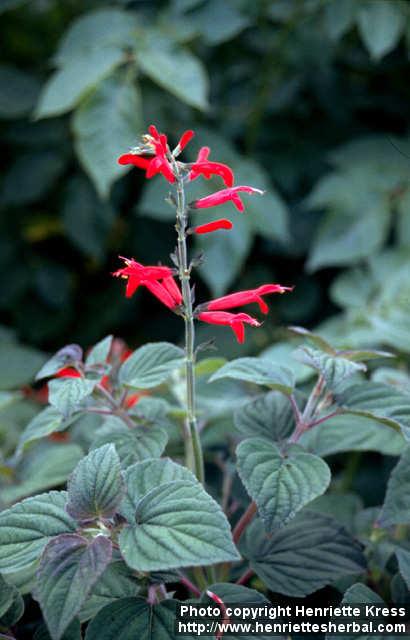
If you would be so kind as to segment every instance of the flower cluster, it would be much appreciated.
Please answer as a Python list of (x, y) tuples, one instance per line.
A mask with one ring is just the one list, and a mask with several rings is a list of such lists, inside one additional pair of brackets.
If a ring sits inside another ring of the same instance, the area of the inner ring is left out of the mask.
[[(190, 163), (180, 162), (177, 158), (195, 134), (187, 130), (182, 136), (174, 149), (170, 149), (166, 135), (158, 132), (156, 126), (152, 125), (148, 128), (148, 134), (143, 136), (141, 144), (120, 157), (118, 162), (123, 165), (130, 164), (145, 170), (147, 179), (160, 173), (171, 185), (177, 181), (189, 182), (201, 177), (209, 179), (213, 176), (220, 176), (226, 188), (191, 202), (187, 205), (187, 214), (231, 202), (239, 212), (244, 212), (245, 207), (240, 194), (264, 194), (260, 189), (244, 185), (234, 186), (234, 174), (231, 168), (222, 163), (209, 160), (210, 150), (207, 146), (200, 149), (194, 162)], [(231, 327), (240, 343), (244, 343), (245, 333), (245, 324), (257, 327), (261, 325), (257, 319), (243, 312), (233, 313), (226, 310), (257, 302), (262, 313), (268, 313), (268, 307), (262, 296), (275, 293), (283, 293), (293, 289), (277, 284), (267, 284), (254, 289), (237, 292), (200, 305), (193, 312), (194, 318), (203, 322)], [(133, 259), (122, 258), (125, 263), (124, 267), (116, 271), (113, 275), (127, 280), (126, 295), (131, 297), (140, 285), (144, 286), (165, 305), (175, 312), (184, 314), (184, 298), (174, 278), (176, 270), (163, 266), (144, 266)], [(185, 237), (189, 234), (204, 234), (223, 229), (230, 230), (233, 226), (230, 220), (222, 218), (211, 222), (185, 228)]]

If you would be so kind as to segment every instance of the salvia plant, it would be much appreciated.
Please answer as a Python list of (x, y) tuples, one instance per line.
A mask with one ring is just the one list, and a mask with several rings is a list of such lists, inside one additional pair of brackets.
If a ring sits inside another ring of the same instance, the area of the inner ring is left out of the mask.
[[(131, 351), (119, 340), (106, 337), (85, 354), (79, 345), (66, 345), (41, 367), (32, 393), (48, 405), (31, 419), (21, 434), (15, 451), (4, 461), (0, 519), (0, 637), (15, 638), (30, 593), (41, 609), (45, 624), (28, 626), (35, 640), (173, 639), (178, 601), (220, 604), (223, 623), (225, 602), (262, 604), (289, 601), (322, 590), (322, 599), (329, 602), (407, 602), (410, 579), (410, 550), (407, 533), (410, 522), (410, 450), (405, 445), (410, 436), (409, 377), (390, 366), (374, 366), (392, 354), (371, 350), (336, 349), (322, 337), (297, 326), (290, 328), (298, 347), (279, 364), (269, 351), (259, 357), (244, 357), (228, 362), (220, 357), (204, 357), (212, 343), (195, 343), (195, 323), (229, 326), (240, 344), (245, 340), (245, 326), (257, 328), (268, 311), (266, 295), (290, 292), (292, 287), (269, 283), (205, 302), (196, 302), (192, 273), (206, 257), (189, 255), (187, 243), (192, 234), (229, 233), (232, 224), (228, 219), (206, 220), (206, 209), (230, 202), (244, 216), (244, 198), (263, 195), (255, 186), (235, 185), (232, 169), (209, 158), (210, 149), (202, 146), (194, 162), (181, 162), (180, 155), (194, 134), (187, 130), (172, 151), (166, 136), (151, 126), (138, 145), (119, 158), (119, 164), (131, 164), (144, 170), (148, 179), (160, 174), (170, 185), (169, 204), (174, 207), (177, 244), (169, 264), (144, 265), (133, 258), (121, 258), (123, 263), (113, 275), (124, 280), (127, 298), (146, 289), (185, 324), (184, 348), (165, 342), (153, 342)], [(366, 508), (341, 477), (336, 454), (369, 450), (401, 458), (391, 472), (383, 507)], [(192, 202), (187, 195), (191, 181), (217, 177), (223, 189)], [(258, 305), (258, 319), (241, 309), (251, 303)], [(334, 478), (324, 458), (336, 459)], [(217, 629), (214, 637), (237, 637)]]

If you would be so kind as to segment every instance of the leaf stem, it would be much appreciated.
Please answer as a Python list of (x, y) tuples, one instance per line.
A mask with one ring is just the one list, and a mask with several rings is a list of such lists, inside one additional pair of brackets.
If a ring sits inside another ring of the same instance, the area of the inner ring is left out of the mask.
[(233, 531), (233, 542), (237, 545), (244, 531), (250, 523), (255, 515), (257, 511), (257, 507), (255, 502), (253, 500), (250, 504), (236, 525)]
[(187, 411), (184, 435), (186, 465), (196, 476), (200, 482), (204, 484), (204, 466), (202, 448), (200, 440), (196, 416), (195, 383), (195, 335), (193, 309), (193, 300), (190, 283), (190, 275), (191, 271), (188, 265), (186, 234), (186, 230), (188, 222), (183, 178), (180, 173), (178, 164), (173, 157), (172, 162), (176, 183), (177, 204), (176, 209), (176, 228), (178, 236), (177, 251), (179, 274), (184, 305), (185, 337), (185, 360), (186, 382), (186, 407)]
[(202, 594), (201, 593), (200, 589), (189, 580), (186, 576), (181, 574), (180, 577), (180, 582), (190, 591), (196, 596), (198, 597)]
[(250, 568), (248, 568), (240, 577), (236, 582), (237, 585), (243, 585), (247, 583), (254, 574), (254, 570)]
[(106, 389), (99, 383), (96, 388), (105, 398), (108, 402), (112, 408), (111, 414), (116, 415), (120, 418), (126, 423), (129, 428), (134, 428), (135, 424), (131, 417), (127, 413), (115, 399), (110, 392)]

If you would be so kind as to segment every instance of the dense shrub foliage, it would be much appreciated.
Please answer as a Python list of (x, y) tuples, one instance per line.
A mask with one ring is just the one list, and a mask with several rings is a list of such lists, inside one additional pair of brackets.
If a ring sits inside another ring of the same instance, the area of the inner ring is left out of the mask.
[[(109, 640), (117, 637), (173, 640), (177, 603), (186, 601), (223, 603), (227, 602), (282, 603), (408, 603), (410, 583), (410, 375), (408, 370), (410, 347), (410, 144), (407, 137), (410, 6), (401, 0), (279, 0), (248, 3), (241, 0), (175, 0), (168, 2), (3, 0), (0, 7), (5, 55), (0, 70), (0, 117), (4, 151), (2, 155), (0, 260), (2, 265), (0, 353), (0, 637), (42, 640)], [(264, 313), (264, 294), (289, 290), (295, 290), (273, 299), (265, 321), (231, 307), (256, 301)], [(178, 158), (190, 135), (172, 151), (150, 122), (156, 122), (174, 144), (183, 130), (194, 128), (197, 136)], [(112, 274), (127, 278), (127, 300)], [(127, 258), (119, 270), (117, 254), (136, 257), (141, 263)], [(177, 227), (179, 249), (171, 254)], [(181, 247), (189, 239), (188, 257)]]

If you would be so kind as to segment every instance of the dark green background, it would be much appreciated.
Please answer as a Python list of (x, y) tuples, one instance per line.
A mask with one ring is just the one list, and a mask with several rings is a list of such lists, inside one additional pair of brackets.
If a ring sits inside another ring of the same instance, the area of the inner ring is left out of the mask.
[[(237, 170), (238, 182), (268, 189), (265, 199), (248, 198), (245, 217), (225, 205), (217, 214), (231, 212), (236, 230), (207, 237), (208, 257), (197, 286), (197, 299), (273, 281), (297, 285), (294, 294), (270, 299), (271, 312), (260, 331), (249, 329), (246, 346), (238, 349), (228, 329), (215, 330), (227, 356), (259, 351), (277, 339), (279, 327), (290, 323), (316, 326), (331, 317), (320, 329), (339, 344), (386, 346), (405, 352), (410, 350), (408, 322), (410, 292), (408, 283), (410, 239), (410, 146), (407, 140), (410, 89), (409, 70), (410, 4), (399, 0), (255, 0), (176, 0), (165, 2), (82, 0), (2, 0), (0, 5), (3, 59), (0, 69), (0, 127), (2, 140), (0, 198), (0, 320), (24, 342), (49, 351), (76, 340), (85, 347), (110, 332), (123, 336), (133, 347), (147, 340), (180, 339), (180, 322), (144, 291), (125, 301), (122, 283), (109, 277), (118, 264), (118, 253), (148, 262), (165, 261), (175, 242), (171, 210), (161, 204), (162, 177), (148, 183), (137, 169), (126, 174), (116, 167), (116, 157), (134, 143), (153, 121), (174, 140), (186, 127), (198, 130), (192, 153), (202, 144), (212, 146), (212, 158), (230, 163)], [(195, 193), (209, 193), (209, 185), (200, 180), (195, 183)], [(203, 337), (216, 333), (201, 327)]]

